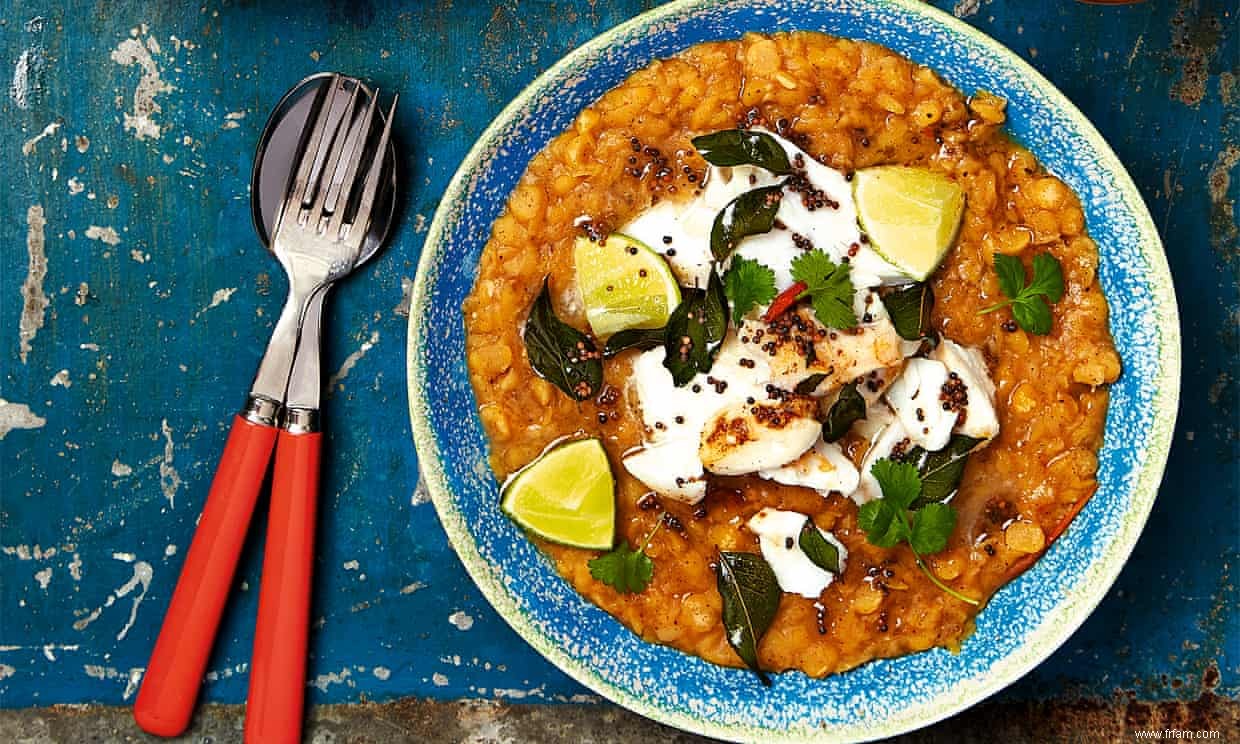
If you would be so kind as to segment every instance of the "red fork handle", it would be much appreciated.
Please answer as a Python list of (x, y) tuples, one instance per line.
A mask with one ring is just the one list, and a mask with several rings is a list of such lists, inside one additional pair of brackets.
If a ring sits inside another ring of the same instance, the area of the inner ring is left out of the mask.
[(280, 744), (300, 741), (306, 681), (305, 676), (321, 434), (281, 431), (277, 445), (268, 530), (262, 574), (245, 720), (245, 741), (255, 744)]
[(258, 424), (236, 416), (134, 705), (134, 718), (145, 732), (161, 736), (177, 736), (188, 726), (255, 505), (267, 468), (277, 431), (273, 426)]

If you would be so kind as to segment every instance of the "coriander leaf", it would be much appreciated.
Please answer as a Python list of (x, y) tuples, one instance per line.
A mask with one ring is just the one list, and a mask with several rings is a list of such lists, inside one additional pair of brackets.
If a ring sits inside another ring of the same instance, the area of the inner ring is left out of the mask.
[(555, 314), (550, 297), (548, 279), (545, 277), (542, 289), (530, 311), (522, 336), (531, 365), (537, 373), (576, 400), (586, 400), (601, 388), (603, 379), (602, 360), (591, 338), (559, 319)]
[(908, 508), (921, 494), (922, 483), (916, 467), (910, 463), (895, 461), (884, 457), (875, 462), (871, 470), (881, 489), (884, 500), (891, 502), (894, 507), (903, 510)]
[(911, 535), (909, 541), (912, 548), (917, 554), (935, 554), (945, 549), (949, 537), (956, 523), (957, 517), (955, 509), (944, 503), (930, 503), (913, 512)]
[(894, 547), (908, 538), (909, 529), (901, 511), (896, 509), (891, 502), (884, 499), (876, 499), (862, 505), (859, 510), (858, 525), (866, 534), (868, 542), (876, 546), (886, 548)]
[(824, 536), (813, 523), (812, 519), (807, 518), (801, 530), (798, 540), (798, 545), (812, 563), (825, 570), (838, 575), (840, 571), (839, 548), (828, 540)]
[(1061, 263), (1049, 253), (1042, 253), (1033, 258), (1033, 279), (1026, 291), (1033, 294), (1044, 294), (1050, 303), (1056, 303), (1062, 298), (1064, 291), (1064, 284)]
[(646, 588), (653, 576), (653, 561), (640, 549), (636, 551), (631, 550), (628, 542), (624, 541), (618, 547), (591, 560), (587, 564), (592, 577), (624, 594), (640, 592)]
[(722, 599), (722, 620), (727, 640), (744, 663), (757, 674), (764, 685), (770, 686), (770, 679), (760, 667), (757, 651), (758, 644), (773, 621), (782, 595), (774, 572), (760, 555), (744, 552), (718, 552), (717, 587)]
[(1049, 307), (1041, 296), (1032, 296), (1012, 304), (1012, 313), (1018, 324), (1025, 330), (1036, 335), (1047, 335), (1052, 327), (1052, 317)]
[(706, 289), (682, 289), (682, 302), (671, 314), (666, 328), (664, 365), (672, 374), (675, 386), (685, 386), (699, 373), (710, 372), (715, 357), (727, 331), (729, 320), (729, 307), (722, 281), (713, 270)]
[(773, 227), (782, 198), (783, 183), (748, 191), (735, 198), (718, 213), (712, 226), (710, 244), (712, 254), (717, 261), (723, 261), (732, 253), (743, 239), (750, 236), (769, 232)]
[(930, 314), (934, 301), (934, 296), (929, 284), (922, 282), (890, 292), (882, 296), (882, 301), (898, 334), (906, 340), (920, 340), (930, 332)]
[(666, 327), (655, 329), (628, 329), (615, 333), (609, 338), (604, 346), (603, 353), (603, 358), (610, 358), (629, 348), (648, 349), (655, 348), (664, 344), (666, 333)]
[(1036, 335), (1045, 335), (1051, 332), (1053, 321), (1048, 303), (1058, 302), (1063, 297), (1064, 289), (1062, 267), (1058, 259), (1046, 252), (1033, 257), (1033, 280), (1026, 286), (1024, 267), (1019, 259), (1001, 254), (995, 254), (994, 261), (1001, 289), (1009, 299), (978, 311), (979, 315), (989, 313), (1010, 305), (1015, 319), (1021, 328)]
[(870, 469), (882, 489), (882, 497), (863, 504), (859, 510), (858, 525), (864, 531), (869, 542), (878, 547), (889, 548), (908, 541), (918, 567), (932, 583), (949, 595), (975, 606), (981, 606), (979, 601), (956, 591), (937, 578), (923, 560), (922, 555), (939, 552), (945, 548), (956, 521), (955, 509), (945, 503), (930, 503), (910, 513), (909, 506), (916, 502), (923, 485), (915, 467), (909, 462), (898, 462), (884, 458), (877, 461)]
[(755, 165), (778, 175), (784, 175), (790, 173), (792, 169), (785, 151), (773, 137), (765, 133), (739, 129), (721, 131), (692, 138), (692, 144), (707, 162), (717, 166)]
[(1001, 290), (1005, 296), (1013, 299), (1019, 296), (1025, 284), (1025, 269), (1019, 258), (997, 253), (994, 256), (994, 264)]
[(828, 411), (826, 418), (823, 423), (822, 432), (823, 439), (828, 442), (835, 442), (842, 438), (856, 421), (865, 417), (866, 411), (866, 403), (864, 397), (858, 392), (856, 383), (850, 383), (841, 389), (837, 398)]
[(774, 272), (766, 266), (755, 260), (737, 256), (732, 259), (731, 265), (724, 277), (725, 293), (732, 303), (732, 313), (738, 319), (749, 313), (754, 307), (770, 303), (776, 294)]
[(851, 267), (847, 264), (837, 264), (819, 248), (799, 255), (792, 260), (791, 269), (793, 279), (806, 284), (806, 289), (800, 294), (800, 298), (809, 297), (817, 319), (826, 326), (838, 329), (848, 329), (856, 327), (858, 323), (853, 306), (854, 288), (851, 281)]

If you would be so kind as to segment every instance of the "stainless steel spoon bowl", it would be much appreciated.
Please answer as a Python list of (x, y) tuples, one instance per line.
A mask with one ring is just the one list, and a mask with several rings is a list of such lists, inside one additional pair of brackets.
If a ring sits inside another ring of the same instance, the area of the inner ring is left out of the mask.
[[(272, 236), (304, 136), (308, 129), (316, 98), (321, 88), (332, 79), (332, 72), (310, 75), (292, 87), (273, 108), (257, 145), (252, 173), (251, 214), (256, 232), (264, 245), (270, 250)], [(385, 157), (383, 177), (392, 187), (381, 189), (358, 264), (363, 264), (373, 256), (385, 242), (394, 220), (396, 208), (396, 189), (395, 146), (389, 143)], [(345, 77), (346, 85), (361, 85), (356, 111), (362, 111), (373, 95), (373, 90), (356, 79)], [(381, 108), (372, 126), (376, 132), (382, 129), (386, 118)]]

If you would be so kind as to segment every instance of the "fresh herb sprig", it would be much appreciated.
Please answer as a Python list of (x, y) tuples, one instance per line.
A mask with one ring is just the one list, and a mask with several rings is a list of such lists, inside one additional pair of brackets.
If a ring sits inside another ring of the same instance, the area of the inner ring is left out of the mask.
[(724, 277), (724, 286), (726, 295), (731, 302), (733, 315), (738, 321), (751, 311), (754, 307), (770, 303), (776, 294), (775, 276), (772, 270), (758, 261), (740, 256), (732, 258), (731, 264)]
[(914, 510), (910, 509), (921, 495), (922, 482), (915, 465), (883, 458), (874, 463), (871, 471), (881, 487), (882, 497), (862, 505), (859, 512), (858, 523), (870, 543), (887, 549), (906, 542), (912, 551), (918, 568), (940, 589), (951, 596), (974, 606), (980, 606), (980, 602), (949, 587), (938, 579), (929, 569), (922, 556), (937, 553), (945, 548), (957, 518), (955, 509), (947, 504), (936, 502), (926, 504)]
[(638, 593), (644, 590), (653, 577), (654, 562), (645, 552), (653, 538), (664, 522), (664, 515), (660, 514), (655, 526), (648, 534), (641, 545), (636, 551), (632, 550), (626, 540), (612, 550), (588, 561), (587, 565), (592, 577), (601, 582), (612, 587), (622, 594)]
[(805, 285), (798, 295), (798, 299), (809, 298), (818, 321), (829, 327), (843, 330), (856, 327), (858, 322), (853, 305), (855, 291), (851, 279), (851, 267), (845, 263), (835, 263), (822, 249), (813, 249), (794, 258), (791, 265), (791, 273), (794, 280)]
[(994, 264), (1001, 290), (1008, 299), (980, 310), (979, 315), (988, 314), (1010, 305), (1014, 318), (1021, 328), (1036, 335), (1048, 335), (1052, 327), (1052, 319), (1049, 303), (1057, 303), (1064, 295), (1064, 283), (1061, 263), (1049, 253), (1043, 253), (1033, 257), (1033, 277), (1027, 284), (1024, 266), (1020, 259), (1012, 256), (996, 253), (994, 257)]

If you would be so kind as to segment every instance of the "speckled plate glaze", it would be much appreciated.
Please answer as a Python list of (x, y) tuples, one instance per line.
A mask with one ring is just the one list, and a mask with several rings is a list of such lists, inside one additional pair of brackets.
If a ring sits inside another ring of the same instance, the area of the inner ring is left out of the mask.
[[(1097, 605), (1121, 570), (1150, 513), (1167, 457), (1178, 403), (1180, 352), (1178, 317), (1170, 274), (1155, 227), (1131, 179), (1099, 133), (1069, 101), (1034, 69), (996, 42), (945, 13), (911, 0), (683, 0), (647, 13), (594, 39), (551, 67), (502, 112), (470, 152), (449, 186), (427, 236), (414, 289), (408, 345), (409, 391), (414, 437), (430, 493), (451, 543), (486, 598), (526, 641), (580, 683), (629, 709), (679, 728), (726, 739), (774, 742), (819, 738), (840, 741), (872, 740), (912, 730), (959, 712), (1017, 680), (1060, 646)], [(965, 93), (984, 88), (1008, 99), (1009, 131), (1081, 196), (1089, 231), (1101, 248), (1100, 280), (1111, 307), (1111, 327), (1125, 370), (1113, 388), (1099, 470), (1100, 489), (1064, 535), (1031, 570), (996, 594), (957, 655), (940, 649), (867, 665), (818, 681), (798, 672), (778, 675), (768, 690), (746, 671), (721, 668), (667, 647), (646, 643), (578, 594), (498, 508), (498, 485), (486, 460), (487, 444), (468, 379), (461, 305), (475, 281), (478, 261), (493, 222), (531, 158), (572, 121), (579, 111), (638, 68), (703, 41), (738, 38), (745, 31), (813, 30), (879, 43), (935, 70)]]

